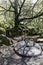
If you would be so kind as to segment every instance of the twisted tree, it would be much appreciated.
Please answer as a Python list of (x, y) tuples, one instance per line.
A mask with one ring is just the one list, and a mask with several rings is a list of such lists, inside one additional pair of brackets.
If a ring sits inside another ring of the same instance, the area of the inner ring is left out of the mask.
[[(8, 7), (8, 9), (5, 8), (6, 7), (0, 6), (0, 8), (2, 8), (4, 11), (3, 11), (6, 14), (6, 12), (13, 12), (14, 13), (14, 22), (15, 22), (15, 25), (14, 27), (17, 32), (19, 27), (20, 22), (23, 22), (23, 21), (25, 22), (25, 21), (30, 20), (30, 21), (41, 16), (43, 16), (43, 11), (41, 12), (41, 10), (37, 14), (33, 15), (33, 11), (35, 7), (39, 1), (39, 0), (36, 1), (32, 7), (31, 6), (28, 6), (28, 10), (26, 11), (26, 14), (24, 18), (23, 14), (22, 14), (22, 10), (24, 10), (25, 4), (26, 3), (26, 0), (14, 0), (14, 1), (9, 0), (10, 6)], [(31, 16), (28, 15), (30, 11), (30, 8), (31, 8), (32, 14), (30, 14)], [(10, 9), (13, 8), (13, 10)], [(28, 14), (27, 13), (28, 12)], [(43, 10), (43, 9), (42, 9)], [(27, 15), (28, 15), (28, 16)], [(26, 17), (27, 16), (27, 17)]]

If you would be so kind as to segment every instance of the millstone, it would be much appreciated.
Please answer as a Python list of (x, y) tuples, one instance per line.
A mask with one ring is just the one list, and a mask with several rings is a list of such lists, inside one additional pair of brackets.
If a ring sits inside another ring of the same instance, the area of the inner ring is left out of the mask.
[(32, 56), (36, 56), (40, 55), (42, 51), (41, 52), (41, 48), (39, 44), (38, 43), (34, 43), (31, 41), (27, 43), (25, 41), (21, 41), (17, 43), (15, 43), (14, 49), (17, 54), (21, 56), (32, 57)]

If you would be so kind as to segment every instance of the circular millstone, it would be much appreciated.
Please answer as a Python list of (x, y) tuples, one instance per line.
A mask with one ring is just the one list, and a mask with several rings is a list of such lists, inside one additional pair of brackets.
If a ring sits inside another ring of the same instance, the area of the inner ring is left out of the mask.
[(35, 43), (34, 45), (28, 42), (29, 43), (25, 43), (25, 41), (21, 41), (17, 43), (15, 43), (15, 47), (14, 48), (15, 52), (19, 55), (28, 57), (37, 56), (41, 54), (41, 46), (40, 48), (39, 44)]

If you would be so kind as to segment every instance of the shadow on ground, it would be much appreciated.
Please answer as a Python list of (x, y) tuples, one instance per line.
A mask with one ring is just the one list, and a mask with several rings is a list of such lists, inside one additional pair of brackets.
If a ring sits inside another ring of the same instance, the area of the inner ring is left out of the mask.
[(29, 62), (30, 58), (21, 57), (17, 56), (19, 55), (13, 54), (9, 57), (1, 57), (0, 60), (0, 65), (28, 65), (27, 62)]

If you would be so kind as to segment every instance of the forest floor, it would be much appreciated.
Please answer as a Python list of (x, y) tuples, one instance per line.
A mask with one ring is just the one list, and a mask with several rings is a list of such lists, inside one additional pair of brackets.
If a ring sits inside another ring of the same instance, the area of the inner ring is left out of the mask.
[[(14, 42), (15, 43), (20, 40), (22, 39), (17, 40), (19, 39), (15, 37), (13, 40), (13, 43), (14, 41), (13, 45), (9, 46), (6, 46), (4, 45), (0, 47), (0, 65), (41, 65), (39, 64), (43, 62), (43, 48), (42, 49), (42, 54), (36, 57), (30, 57), (32, 58), (26, 57), (22, 57), (17, 55), (13, 49), (14, 47), (12, 46), (14, 46)], [(42, 47), (43, 47), (43, 44), (43, 43), (39, 43)], [(20, 37), (19, 36), (19, 38), (20, 38)], [(15, 41), (15, 39), (16, 39), (16, 40)]]

